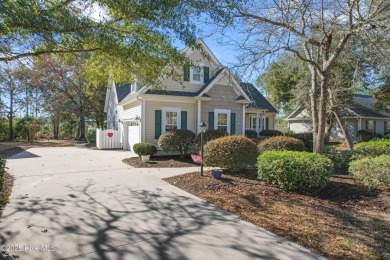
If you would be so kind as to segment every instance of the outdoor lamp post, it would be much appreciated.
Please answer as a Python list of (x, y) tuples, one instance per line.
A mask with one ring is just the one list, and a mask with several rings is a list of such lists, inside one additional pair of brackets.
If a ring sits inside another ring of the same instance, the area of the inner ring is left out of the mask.
[(201, 176), (203, 176), (203, 163), (204, 165), (203, 160), (203, 135), (206, 130), (206, 126), (207, 127), (205, 123), (203, 122), (202, 121), (200, 125), (201, 137), (201, 160), (202, 158), (201, 167)]

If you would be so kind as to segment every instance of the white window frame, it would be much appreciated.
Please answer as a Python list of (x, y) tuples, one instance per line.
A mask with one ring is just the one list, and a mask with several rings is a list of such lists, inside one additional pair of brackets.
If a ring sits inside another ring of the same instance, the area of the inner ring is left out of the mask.
[(214, 129), (217, 130), (218, 128), (218, 114), (227, 114), (227, 133), (230, 134), (231, 128), (231, 110), (229, 109), (214, 109)]
[(177, 129), (181, 129), (181, 108), (163, 107), (162, 110), (162, 126), (161, 133), (165, 133), (166, 131), (166, 113), (169, 112), (176, 112), (177, 114)]
[(384, 134), (388, 133), (389, 131), (390, 133), (390, 120), (385, 120), (384, 123), (385, 126), (386, 124), (386, 128), (384, 130)]
[[(371, 120), (367, 119), (367, 123), (366, 124), (367, 128), (366, 131), (369, 131), (373, 133), (374, 135), (375, 133), (375, 129), (376, 131), (375, 126), (375, 120)], [(372, 123), (372, 129), (369, 128), (369, 125), (371, 121)]]
[[(196, 63), (195, 65), (190, 67), (190, 83), (197, 84), (203, 84), (204, 70), (204, 63)], [(200, 73), (200, 80), (198, 81), (193, 80), (193, 76), (195, 69), (195, 67), (200, 67), (201, 69), (199, 73)]]

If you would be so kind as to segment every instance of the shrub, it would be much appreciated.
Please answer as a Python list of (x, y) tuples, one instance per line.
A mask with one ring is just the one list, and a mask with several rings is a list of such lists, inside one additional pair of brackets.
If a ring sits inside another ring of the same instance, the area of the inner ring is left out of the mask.
[(277, 130), (264, 130), (260, 132), (259, 135), (262, 136), (282, 136), (283, 134), (283, 133)]
[[(5, 160), (0, 157), (0, 193), (3, 189), (4, 181), (4, 176), (5, 170), (6, 160)], [(2, 199), (1, 197), (0, 200)]]
[(313, 151), (313, 133), (309, 132), (304, 132), (302, 133), (297, 133), (289, 135), (291, 137), (297, 138), (297, 139), (301, 140), (304, 144), (308, 152), (309, 151)]
[[(204, 145), (208, 142), (224, 136), (228, 135), (227, 132), (226, 132), (222, 130), (206, 130), (203, 134), (203, 143)], [(195, 142), (197, 148), (200, 149), (201, 136), (200, 132), (196, 137)]]
[(386, 133), (383, 137), (383, 139), (388, 140), (390, 140), (390, 133)]
[(272, 150), (276, 150), (280, 151), (282, 150), (301, 151), (305, 151), (306, 149), (305, 145), (304, 144), (301, 140), (295, 138), (284, 136), (275, 136), (267, 139), (259, 143), (259, 149), (260, 153), (265, 151)]
[(252, 130), (245, 130), (245, 136), (252, 139), (253, 138), (257, 138), (258, 136), (257, 132)]
[(359, 143), (354, 146), (354, 150), (357, 151), (359, 157), (367, 156), (379, 156), (384, 154), (386, 155), (390, 155), (390, 140), (374, 140), (376, 141), (371, 141)]
[(343, 151), (339, 151), (335, 154), (334, 161), (335, 168), (341, 169), (343, 170), (347, 170), (352, 159), (355, 153), (353, 150), (341, 150)]
[(87, 139), (88, 143), (92, 144), (96, 144), (96, 129), (91, 129), (93, 130), (89, 130), (87, 133)]
[(219, 167), (234, 170), (244, 169), (255, 165), (258, 154), (258, 149), (255, 143), (251, 140), (249, 138), (236, 135), (219, 138), (211, 141), (206, 144), (204, 148), (204, 160), (206, 165), (209, 166)]
[(29, 141), (35, 141), (37, 138), (37, 134), (41, 128), (41, 124), (36, 118), (32, 117), (25, 117), (16, 122), (15, 129), (15, 135), (20, 139), (21, 139)]
[(308, 152), (288, 151), (266, 151), (259, 156), (258, 161), (258, 179), (271, 182), (278, 185), (282, 190), (307, 190), (325, 187), (328, 183), (333, 170), (333, 164), (331, 160), (325, 156)]
[(354, 161), (350, 164), (349, 171), (356, 183), (369, 189), (369, 190), (373, 189), (384, 188), (390, 188), (390, 155), (383, 155), (378, 157), (372, 158), (365, 158)]
[(287, 129), (285, 132), (286, 137), (287, 136), (295, 134), (296, 133), (292, 130), (291, 129)]
[(151, 143), (146, 142), (144, 143), (137, 143), (133, 145), (133, 151), (140, 157), (143, 155), (148, 155), (153, 156), (157, 151), (157, 149), (155, 145)]
[(366, 142), (373, 139), (375, 136), (372, 132), (365, 130), (359, 130), (356, 135), (356, 138), (358, 142)]
[(189, 130), (183, 129), (176, 129), (178, 130), (174, 130), (168, 131), (160, 136), (158, 140), (158, 145), (163, 151), (168, 152), (177, 152), (182, 156), (180, 157), (184, 157), (184, 155), (188, 154), (190, 149), (192, 149), (194, 142), (195, 138), (195, 134)]

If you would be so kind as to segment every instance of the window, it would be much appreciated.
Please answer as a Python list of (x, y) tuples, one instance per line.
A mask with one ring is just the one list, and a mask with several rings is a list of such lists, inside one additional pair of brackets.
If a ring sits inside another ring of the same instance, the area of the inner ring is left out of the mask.
[(384, 124), (384, 132), (385, 134), (390, 133), (390, 121), (385, 121)]
[(173, 130), (177, 129), (177, 112), (166, 112), (166, 118), (165, 127), (165, 131)]
[(190, 82), (193, 83), (203, 83), (203, 63), (200, 63), (196, 65), (191, 67), (190, 78)]
[(231, 127), (231, 111), (227, 109), (215, 109), (214, 112), (214, 129), (217, 130), (221, 130), (225, 131), (230, 134)]
[(367, 120), (366, 123), (366, 130), (370, 132), (374, 133), (374, 121), (372, 120)]
[(220, 113), (218, 114), (217, 123), (217, 128), (218, 130), (222, 130), (227, 132), (228, 128), (228, 124), (227, 119), (228, 115), (224, 113)]
[(178, 129), (180, 129), (181, 123), (181, 109), (179, 108), (162, 108), (162, 133), (163, 133), (167, 131)]

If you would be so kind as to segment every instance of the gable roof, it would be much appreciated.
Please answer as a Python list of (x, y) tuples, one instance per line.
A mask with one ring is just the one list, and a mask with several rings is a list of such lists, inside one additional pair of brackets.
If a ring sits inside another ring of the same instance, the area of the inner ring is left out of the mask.
[[(369, 118), (390, 118), (390, 113), (389, 113), (382, 111), (377, 111), (374, 106), (376, 102), (376, 100), (372, 97), (368, 95), (358, 94), (354, 94), (352, 98), (352, 102), (350, 106), (347, 110), (353, 114), (355, 116)], [(303, 105), (301, 105), (285, 119), (288, 121), (289, 120), (296, 120), (296, 116), (300, 114), (305, 108)], [(344, 114), (344, 116), (351, 116), (351, 113)], [(311, 118), (301, 118), (300, 119), (308, 120)]]
[(249, 97), (251, 99), (255, 102), (246, 105), (247, 108), (258, 109), (264, 109), (270, 112), (279, 113), (259, 91), (253, 84), (249, 83), (240, 83), (241, 87)]
[(199, 89), (196, 93), (197, 96), (201, 94), (216, 78), (220, 75), (225, 68), (225, 67), (221, 68), (212, 76), (214, 77), (211, 77), (207, 83)]
[(131, 84), (115, 84), (116, 92), (118, 103), (120, 103), (126, 96), (130, 94), (131, 90)]
[[(196, 40), (196, 44), (200, 44), (204, 51), (207, 53), (217, 66), (217, 67), (222, 66), (218, 59), (216, 57), (213, 53), (209, 48), (205, 42), (201, 39), (197, 39), (199, 40)], [(186, 55), (190, 56), (191, 53), (195, 50), (197, 49), (192, 46), (187, 46), (180, 52), (182, 53), (186, 53)]]
[(379, 111), (375, 110), (374, 106), (376, 102), (376, 100), (370, 96), (366, 95), (358, 94), (353, 94), (352, 105), (348, 108), (357, 115), (363, 117), (369, 117), (386, 118), (390, 118), (390, 113), (387, 113), (383, 111)]

